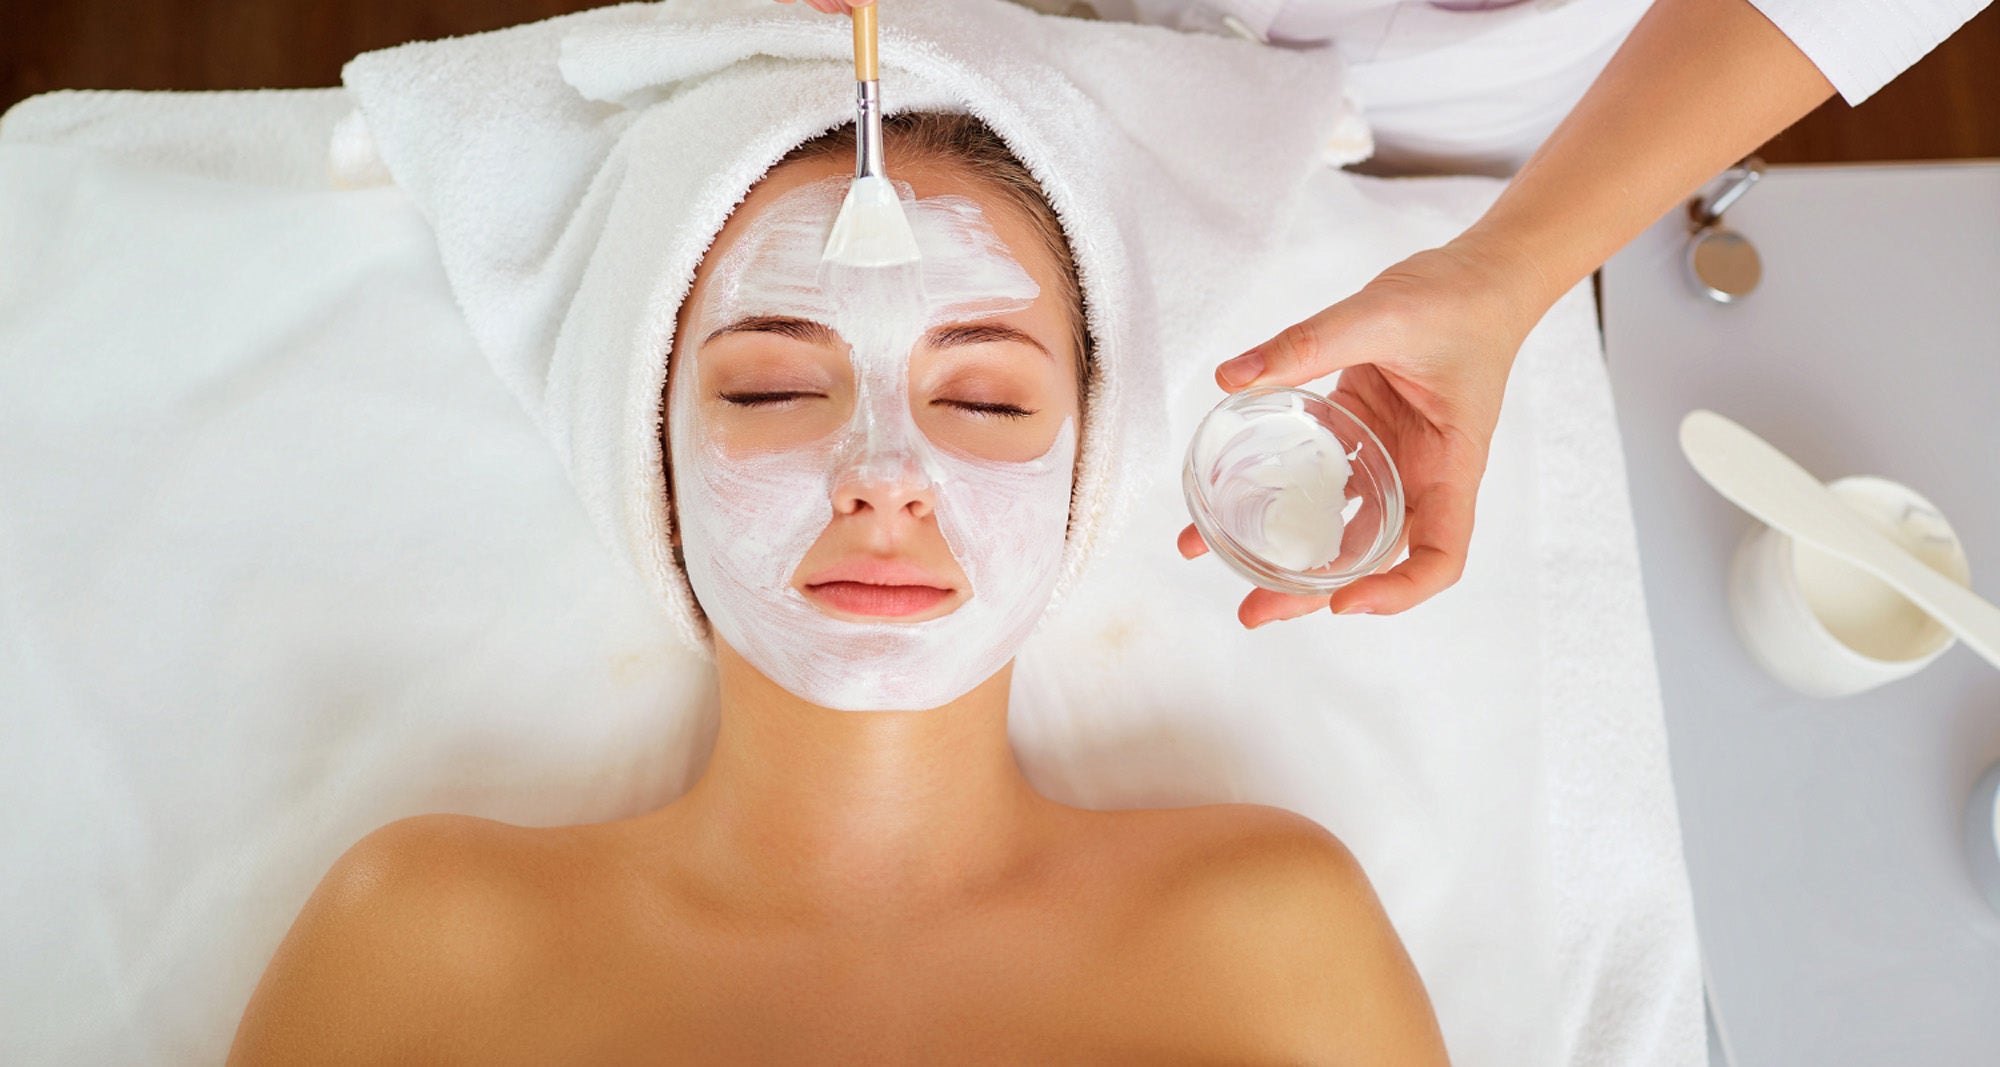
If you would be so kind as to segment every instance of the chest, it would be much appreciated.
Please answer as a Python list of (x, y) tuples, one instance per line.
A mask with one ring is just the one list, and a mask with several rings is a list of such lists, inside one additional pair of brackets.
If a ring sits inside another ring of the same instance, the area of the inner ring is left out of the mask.
[(633, 1062), (665, 1056), (675, 1062), (866, 1062), (870, 1063), (1211, 1062), (1243, 1044), (1168, 935), (1134, 928), (1126, 915), (1044, 908), (980, 918), (870, 929), (791, 931), (672, 924), (600, 957), (567, 979), (577, 1019), (590, 1019), (587, 1040), (563, 1040), (568, 1050), (591, 1046), (597, 1062)]

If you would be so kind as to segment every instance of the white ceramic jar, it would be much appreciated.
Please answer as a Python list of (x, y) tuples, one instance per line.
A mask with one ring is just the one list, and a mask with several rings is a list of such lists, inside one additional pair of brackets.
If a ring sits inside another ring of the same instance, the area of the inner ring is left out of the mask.
[[(1877, 577), (1814, 546), (1799, 543), (1772, 528), (1757, 523), (1744, 537), (1735, 555), (1729, 579), (1731, 614), (1737, 634), (1754, 659), (1771, 675), (1807, 696), (1830, 697), (1852, 694), (1913, 674), (1939, 656), (1956, 641), (1950, 631)], [(1827, 488), (1865, 519), (1940, 574), (1961, 585), (1969, 584), (1969, 565), (1961, 543), (1938, 509), (1914, 490), (1883, 478), (1858, 476), (1831, 481)]]

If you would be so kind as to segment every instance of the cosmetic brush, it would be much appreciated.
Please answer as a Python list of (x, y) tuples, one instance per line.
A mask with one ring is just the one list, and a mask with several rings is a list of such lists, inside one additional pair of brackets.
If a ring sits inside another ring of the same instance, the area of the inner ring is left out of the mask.
[(873, 3), (851, 10), (857, 87), (856, 104), (857, 171), (834, 223), (822, 256), (824, 262), (853, 267), (886, 267), (915, 262), (919, 257), (917, 245), (894, 185), (884, 176), (883, 141), (878, 81), (876, 7)]

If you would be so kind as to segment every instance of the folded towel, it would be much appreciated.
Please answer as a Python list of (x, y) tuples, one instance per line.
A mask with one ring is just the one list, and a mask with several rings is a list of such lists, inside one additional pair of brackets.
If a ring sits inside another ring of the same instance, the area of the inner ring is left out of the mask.
[[(349, 94), (339, 89), (203, 92), (199, 118), (191, 116), (187, 94), (120, 90), (63, 90), (28, 98), (0, 115), (0, 139), (12, 144), (60, 145), (129, 160), (153, 172), (296, 189), (325, 189), (337, 140), (328, 136), (328, 127), (354, 110)], [(366, 159), (345, 163), (365, 175)]]
[[(474, 37), (409, 45), (356, 57), (343, 72), (387, 170), (432, 223), (450, 284), (482, 349), (558, 450), (590, 515), (665, 601), (691, 645), (705, 645), (684, 576), (672, 561), (659, 439), (660, 401), (676, 312), (707, 246), (752, 184), (791, 148), (852, 118), (851, 36), (845, 21), (760, 0), (682, 0), (615, 7)], [(1221, 356), (1214, 325), (1278, 230), (1336, 131), (1353, 123), (1335, 53), (1274, 54), (1243, 42), (1035, 14), (999, 0), (904, 5), (882, 15), (881, 78), (886, 109), (970, 111), (994, 129), (1038, 178), (1068, 233), (1085, 291), (1098, 366), (1087, 403), (1073, 517), (1057, 600), (1122, 513), (1138, 457), (1157, 450), (1165, 369)]]

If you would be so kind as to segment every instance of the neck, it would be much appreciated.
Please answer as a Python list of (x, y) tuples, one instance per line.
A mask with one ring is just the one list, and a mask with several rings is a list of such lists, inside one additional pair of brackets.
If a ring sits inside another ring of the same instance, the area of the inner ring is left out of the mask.
[(678, 812), (683, 863), (743, 898), (809, 912), (884, 915), (962, 899), (997, 885), (1018, 869), (1038, 823), (1055, 805), (1035, 792), (1022, 774), (1007, 739), (1007, 702), (1012, 663), (949, 705), (918, 712), (843, 712), (813, 705), (778, 687), (720, 640), (716, 641), (721, 721), (711, 760), (692, 790), (664, 811)]

